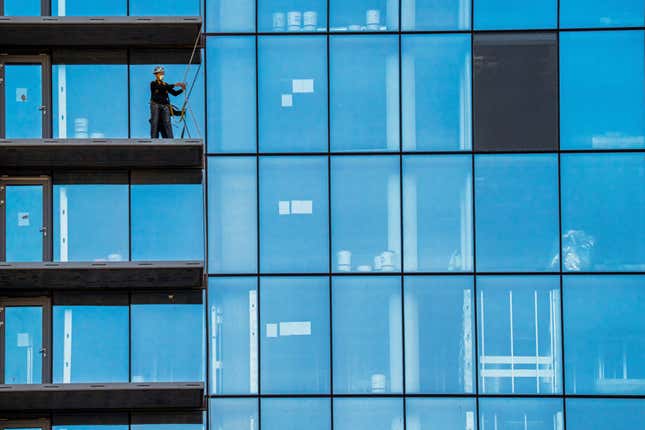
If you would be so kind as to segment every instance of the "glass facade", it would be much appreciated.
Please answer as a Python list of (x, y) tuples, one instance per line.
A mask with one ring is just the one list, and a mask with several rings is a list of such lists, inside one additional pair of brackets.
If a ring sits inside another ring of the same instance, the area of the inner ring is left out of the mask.
[[(295, 429), (331, 430), (535, 430), (630, 429), (642, 426), (645, 397), (645, 88), (645, 7), (641, 0), (237, 0), (52, 2), (0, 0), (4, 15), (91, 15), (203, 16), (205, 33), (201, 67), (188, 70), (195, 81), (189, 137), (204, 138), (205, 164), (195, 171), (122, 169), (88, 172), (41, 170), (35, 174), (51, 177), (51, 185), (0, 182), (3, 200), (1, 260), (9, 262), (102, 262), (205, 261), (205, 291), (104, 292), (86, 297), (44, 292), (50, 303), (1, 296), (1, 383), (205, 382), (205, 414), (200, 424), (155, 422), (126, 417), (125, 423), (77, 424), (84, 430), (96, 427), (181, 430)], [(47, 100), (41, 90), (51, 87), (52, 138), (144, 138), (148, 134), (147, 87), (154, 56), (137, 48), (107, 53), (53, 53), (51, 64), (4, 64), (2, 138), (24, 139), (44, 136), (43, 121), (32, 111)], [(176, 60), (166, 65), (169, 78), (183, 75), (186, 63)], [(47, 221), (52, 226), (50, 255), (41, 233)], [(40, 353), (48, 341), (53, 347), (49, 359)], [(63, 419), (56, 429), (75, 430)]]

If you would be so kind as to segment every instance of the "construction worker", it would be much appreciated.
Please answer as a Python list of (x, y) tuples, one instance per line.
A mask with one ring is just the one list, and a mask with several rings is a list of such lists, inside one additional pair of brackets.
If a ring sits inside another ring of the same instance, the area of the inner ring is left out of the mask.
[[(175, 111), (170, 103), (169, 94), (176, 96), (181, 95), (186, 88), (186, 84), (182, 82), (171, 84), (164, 82), (165, 70), (162, 66), (156, 66), (153, 71), (155, 78), (150, 84), (151, 92), (150, 110), (151, 114), (150, 122), (151, 126), (151, 138), (156, 139), (161, 133), (161, 138), (174, 138), (171, 121), (172, 116), (180, 113)], [(181, 88), (176, 91), (175, 87)]]

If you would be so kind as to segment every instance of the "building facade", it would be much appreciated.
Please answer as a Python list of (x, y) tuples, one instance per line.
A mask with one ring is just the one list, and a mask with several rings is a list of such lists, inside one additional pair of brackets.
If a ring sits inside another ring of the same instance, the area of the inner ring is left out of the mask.
[[(111, 430), (296, 430), (580, 430), (640, 428), (645, 417), (645, 172), (645, 3), (633, 0), (208, 0), (157, 1), (127, 0), (0, 0), (0, 58), (2, 94), (1, 145), (0, 169), (2, 242), (0, 262), (0, 429)], [(187, 109), (184, 122), (175, 122), (175, 142), (149, 142), (149, 83), (156, 64), (165, 65), (167, 82), (187, 81), (189, 91), (172, 102)], [(61, 16), (62, 33), (19, 28), (21, 16)], [(74, 18), (83, 19), (88, 36), (69, 37)], [(47, 397), (47, 384), (62, 392), (38, 403), (28, 389)], [(191, 33), (188, 17), (201, 17), (201, 32)], [(54, 152), (80, 143), (84, 145), (54, 160)], [(108, 23), (90, 17), (112, 17), (116, 27), (98, 32)], [(71, 400), (70, 386), (86, 400)], [(179, 27), (161, 28), (174, 18)]]

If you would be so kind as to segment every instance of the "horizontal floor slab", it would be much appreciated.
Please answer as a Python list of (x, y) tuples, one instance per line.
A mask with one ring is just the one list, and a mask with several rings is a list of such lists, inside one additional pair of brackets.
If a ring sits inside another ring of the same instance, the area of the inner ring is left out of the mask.
[(14, 139), (1, 139), (0, 144), (0, 168), (55, 168), (59, 167), (72, 168), (203, 168), (203, 141), (199, 139)]
[(0, 385), (0, 411), (26, 411), (101, 410), (146, 409), (195, 409), (203, 407), (204, 397), (204, 383), (146, 383), (86, 384)]
[(0, 46), (72, 47), (77, 46), (112, 47), (192, 47), (201, 33), (202, 19), (199, 17), (37, 17), (0, 16)]
[(39, 263), (0, 263), (0, 290), (33, 289), (51, 289), (55, 290), (86, 289), (196, 289), (204, 288), (204, 263), (199, 261), (187, 261), (185, 262), (112, 262), (66, 263), (47, 262)]

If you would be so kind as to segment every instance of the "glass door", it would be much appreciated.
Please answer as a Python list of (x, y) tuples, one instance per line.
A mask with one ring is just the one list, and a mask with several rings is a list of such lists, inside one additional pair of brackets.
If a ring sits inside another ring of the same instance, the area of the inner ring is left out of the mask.
[(47, 354), (51, 336), (49, 332), (47, 323), (50, 319), (50, 306), (47, 298), (24, 298), (18, 299), (0, 298), (0, 384), (40, 384), (50, 380), (47, 362)]
[(38, 262), (51, 260), (50, 230), (51, 218), (49, 208), (51, 184), (49, 178), (0, 178), (0, 232), (2, 233), (0, 247), (0, 261), (13, 262)]
[(48, 136), (49, 128), (49, 94), (43, 83), (48, 82), (45, 78), (45, 73), (48, 69), (45, 56), (9, 57), (0, 59), (0, 94), (3, 115), (0, 119), (0, 138), (13, 139), (36, 139)]

